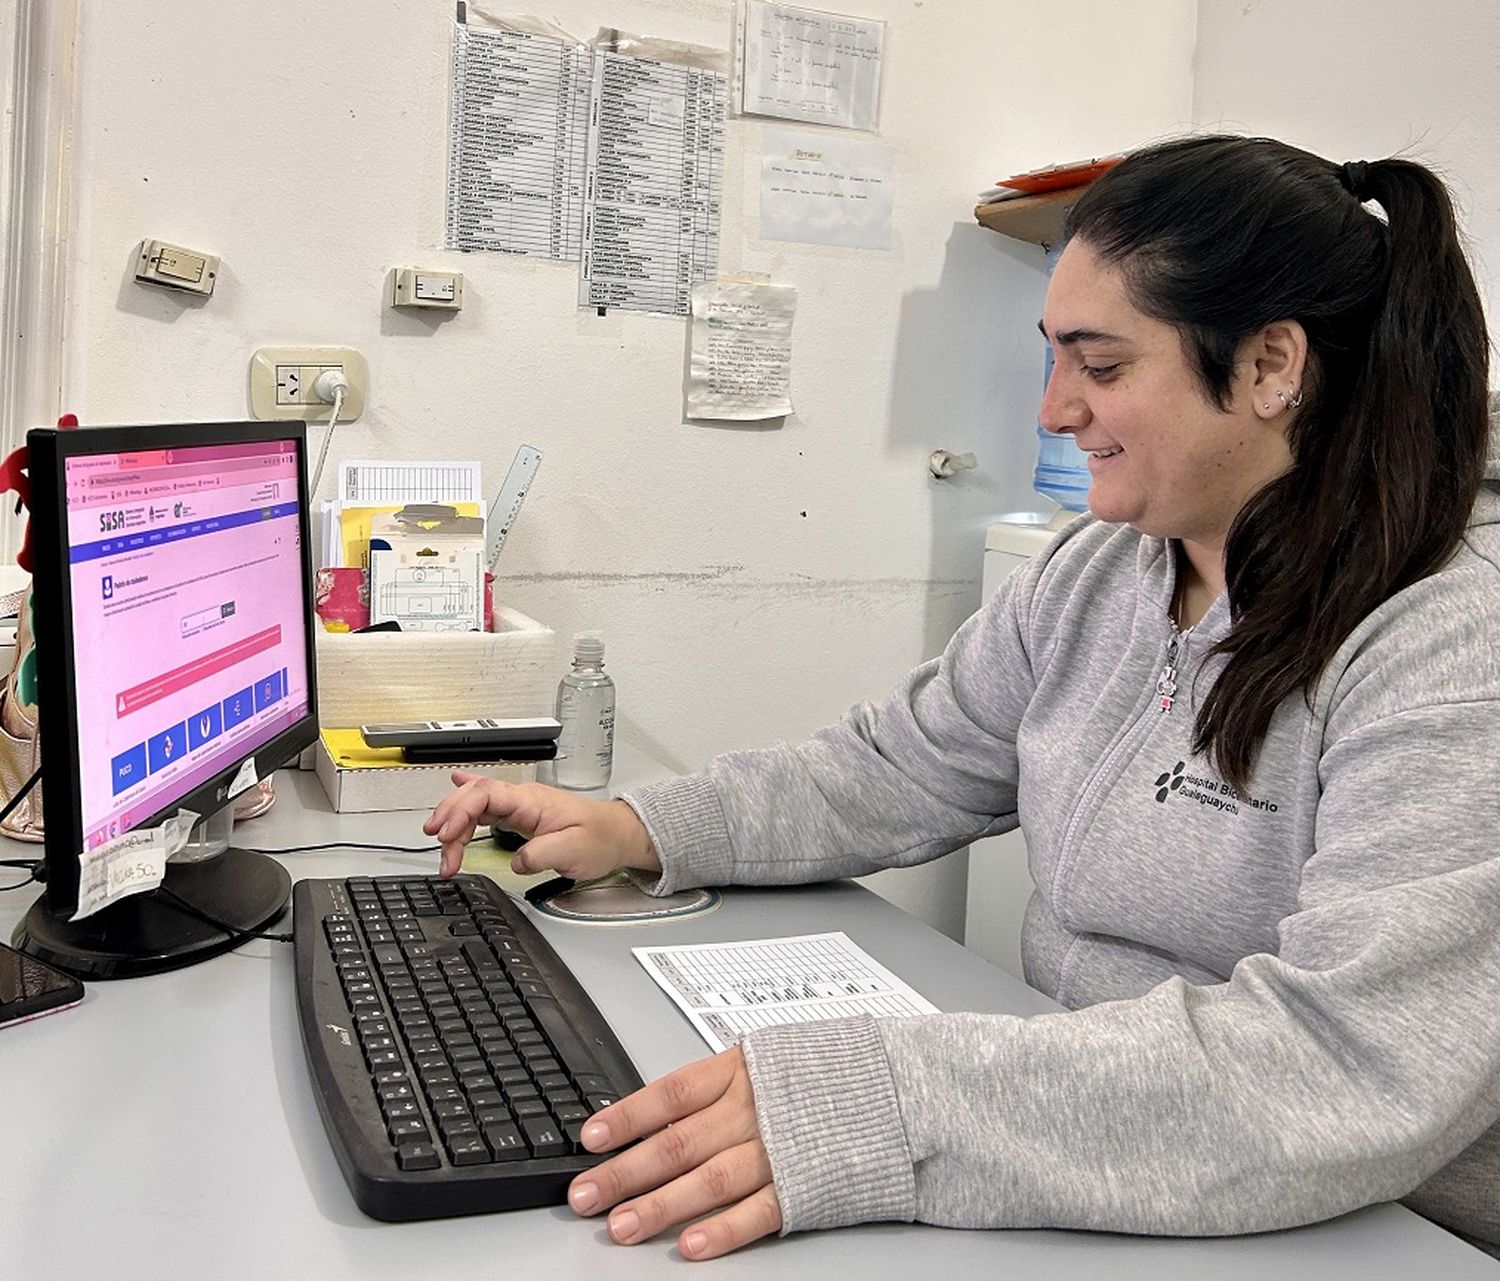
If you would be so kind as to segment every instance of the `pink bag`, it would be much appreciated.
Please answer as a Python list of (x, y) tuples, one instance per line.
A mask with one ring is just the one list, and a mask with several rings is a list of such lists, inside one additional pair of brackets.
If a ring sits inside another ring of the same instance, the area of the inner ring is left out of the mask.
[[(19, 603), (15, 658), (0, 690), (0, 806), (10, 801), (40, 767), (36, 705), (23, 701), (16, 682), (21, 664), (34, 647), (30, 621), (30, 592), (28, 588)], [(0, 832), (18, 839), (35, 842), (43, 841), (42, 792), (39, 782), (0, 824)]]

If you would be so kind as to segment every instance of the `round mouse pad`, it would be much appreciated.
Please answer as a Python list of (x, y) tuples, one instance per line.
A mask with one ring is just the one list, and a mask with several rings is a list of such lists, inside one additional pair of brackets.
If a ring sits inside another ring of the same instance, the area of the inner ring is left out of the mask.
[(647, 895), (624, 873), (617, 873), (597, 880), (583, 883), (545, 899), (534, 907), (538, 912), (558, 919), (598, 924), (637, 924), (688, 918), (705, 914), (717, 908), (723, 900), (719, 891), (711, 888), (693, 889), (661, 897)]

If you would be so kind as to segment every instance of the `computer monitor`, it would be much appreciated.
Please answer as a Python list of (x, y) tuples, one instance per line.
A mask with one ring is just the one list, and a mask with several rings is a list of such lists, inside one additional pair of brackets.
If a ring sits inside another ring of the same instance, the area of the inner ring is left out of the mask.
[(316, 736), (314, 625), (305, 457), (305, 423), (276, 422), (32, 430), (28, 435), (38, 703), (45, 841), (45, 890), (15, 933), (21, 949), (84, 978), (128, 977), (186, 966), (225, 951), (281, 914), (289, 898), (290, 877), (275, 859), (235, 847), (198, 862), (169, 862), (160, 888), (130, 895), (77, 920), (81, 876), (96, 884), (111, 840), (188, 811), (205, 818), (305, 748)]

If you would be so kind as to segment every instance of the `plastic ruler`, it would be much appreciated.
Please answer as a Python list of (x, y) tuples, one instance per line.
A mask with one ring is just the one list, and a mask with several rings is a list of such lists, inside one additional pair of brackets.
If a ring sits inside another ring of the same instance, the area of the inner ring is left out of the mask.
[(542, 453), (533, 447), (523, 444), (519, 448), (507, 473), (501, 489), (490, 509), (487, 520), (487, 565), (492, 572), (507, 537), (517, 518), (540, 465)]

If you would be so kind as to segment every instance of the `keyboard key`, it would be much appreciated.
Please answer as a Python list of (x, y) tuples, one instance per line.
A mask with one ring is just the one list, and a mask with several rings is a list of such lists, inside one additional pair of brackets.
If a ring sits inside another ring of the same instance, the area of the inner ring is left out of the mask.
[(404, 1171), (426, 1170), (440, 1168), (441, 1162), (436, 1150), (430, 1142), (413, 1141), (399, 1145), (396, 1154), (399, 1168)]
[(541, 1157), (566, 1155), (568, 1148), (556, 1124), (549, 1118), (525, 1118), (520, 1121), (520, 1128), (534, 1156)]
[(428, 1140), (430, 1136), (424, 1121), (419, 1117), (409, 1117), (398, 1120), (389, 1120), (389, 1132), (394, 1143), (398, 1145), (407, 1140)]
[(491, 1150), (496, 1161), (502, 1161), (524, 1159), (528, 1153), (527, 1145), (518, 1128), (513, 1124), (507, 1122), (486, 1126), (482, 1132), (484, 1140)]
[(453, 1141), (448, 1146), (450, 1157), (454, 1165), (462, 1167), (485, 1164), (492, 1160), (491, 1151), (481, 1136), (477, 1132), (472, 1136)]

